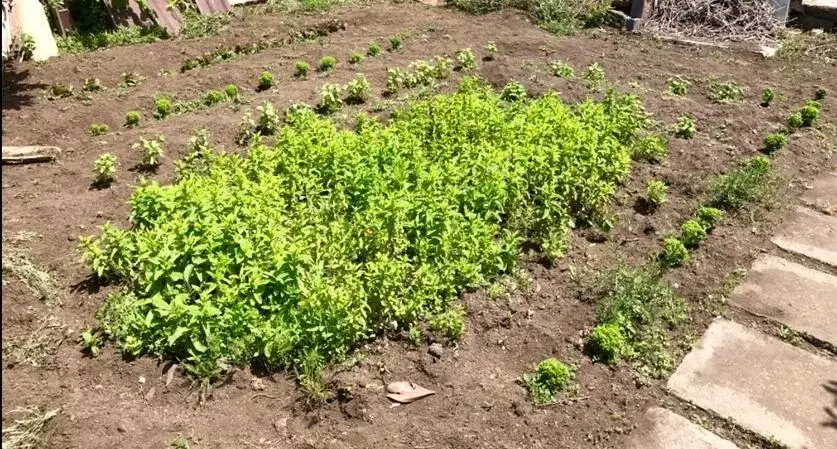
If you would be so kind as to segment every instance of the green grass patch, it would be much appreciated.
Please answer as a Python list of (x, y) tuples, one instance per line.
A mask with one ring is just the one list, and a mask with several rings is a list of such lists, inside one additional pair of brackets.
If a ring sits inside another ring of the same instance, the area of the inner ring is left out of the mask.
[(709, 189), (709, 204), (714, 207), (732, 212), (738, 212), (753, 204), (760, 204), (766, 202), (775, 195), (777, 185), (775, 177), (770, 170), (771, 164), (768, 158), (761, 156), (757, 156), (741, 163), (738, 167), (726, 174), (719, 176), (711, 185)]

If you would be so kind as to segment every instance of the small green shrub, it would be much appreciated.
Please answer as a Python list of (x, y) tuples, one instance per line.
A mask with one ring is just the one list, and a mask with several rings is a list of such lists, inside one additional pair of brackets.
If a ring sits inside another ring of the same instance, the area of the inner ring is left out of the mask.
[(820, 87), (816, 89), (814, 96), (814, 100), (819, 101), (820, 101), (824, 100), (827, 94), (827, 92), (825, 88)]
[(803, 118), (801, 112), (794, 112), (789, 115), (786, 121), (787, 128), (791, 132), (797, 130), (803, 126)]
[(460, 340), (465, 331), (465, 310), (461, 306), (456, 305), (441, 313), (433, 315), (428, 319), (428, 327), (431, 332), (449, 343), (453, 343)]
[(596, 89), (602, 85), (606, 81), (606, 77), (605, 73), (603, 69), (599, 64), (594, 62), (587, 67), (583, 75), (583, 78), (588, 88), (592, 89)]
[(597, 26), (604, 22), (610, 8), (611, 0), (540, 0), (532, 3), (523, 3), (521, 7), (527, 9), (529, 13), (533, 15), (540, 26), (547, 31), (559, 35), (572, 35), (586, 26)]
[(381, 53), (381, 48), (377, 43), (371, 42), (368, 44), (367, 51), (367, 56), (371, 57), (375, 57)]
[(687, 116), (680, 116), (674, 130), (676, 136), (685, 139), (690, 139), (695, 136), (696, 131), (696, 127), (695, 123), (693, 119)]
[(775, 94), (772, 88), (765, 88), (762, 92), (762, 101), (761, 105), (765, 107), (768, 107), (775, 97)]
[(619, 323), (613, 322), (598, 325), (591, 331), (586, 349), (594, 361), (601, 361), (610, 364), (614, 364), (623, 359), (631, 356), (632, 352), (631, 347), (622, 332), (622, 327)]
[(576, 380), (576, 368), (570, 365), (567, 365), (554, 358), (542, 360), (537, 366), (534, 373), (526, 373), (523, 377), (524, 381), (528, 388), (532, 401), (536, 404), (546, 404), (556, 401), (555, 395), (559, 392), (574, 389)]
[(815, 101), (808, 101), (803, 108), (799, 111), (802, 121), (802, 126), (808, 127), (813, 125), (818, 118), (820, 114), (821, 104)]
[(689, 259), (689, 254), (687, 249), (683, 243), (679, 239), (673, 238), (666, 238), (664, 241), (664, 246), (659, 258), (660, 262), (663, 267), (676, 267), (681, 265)]
[(712, 207), (708, 207), (704, 206), (699, 208), (697, 212), (697, 218), (698, 222), (702, 225), (707, 232), (713, 228), (720, 223), (723, 218), (723, 212), (719, 209)]
[(470, 48), (466, 48), (458, 51), (456, 55), (456, 58), (462, 70), (465, 71), (471, 70), (476, 68), (476, 60), (474, 55)]
[(155, 166), (159, 164), (159, 161), (163, 154), (163, 145), (165, 142), (164, 136), (160, 136), (155, 139), (146, 139), (140, 136), (140, 142), (134, 144), (132, 148), (142, 150), (142, 163), (146, 166)]
[(109, 133), (109, 126), (106, 124), (91, 124), (88, 129), (91, 135), (96, 136), (102, 135), (107, 133), (108, 131)]
[(774, 133), (765, 137), (764, 142), (764, 152), (771, 156), (785, 146), (786, 142), (786, 136), (781, 133)]
[(240, 121), (236, 130), (235, 142), (240, 145), (245, 145), (252, 142), (254, 137), (258, 132), (258, 127), (253, 118), (252, 114), (249, 110), (245, 112)]
[(402, 47), (402, 38), (397, 35), (390, 38), (390, 49), (393, 51), (397, 50)]
[(100, 353), (102, 344), (102, 340), (99, 333), (90, 329), (85, 329), (80, 335), (80, 340), (83, 350), (89, 354), (93, 357), (97, 357)]
[(161, 96), (154, 99), (155, 107), (154, 117), (157, 119), (164, 119), (168, 117), (172, 112), (173, 103), (171, 99), (165, 96)]
[(363, 103), (368, 99), (371, 89), (370, 84), (363, 74), (357, 74), (355, 78), (348, 83), (346, 87), (347, 94), (347, 98), (350, 102), (357, 103)]
[(514, 81), (510, 81), (504, 87), (502, 91), (500, 96), (502, 100), (509, 102), (515, 102), (522, 101), (526, 99), (527, 95), (526, 91), (524, 87), (521, 83)]
[(647, 185), (646, 192), (646, 199), (649, 205), (656, 208), (663, 204), (667, 201), (667, 196), (668, 186), (661, 181), (657, 180), (650, 180)]
[(775, 183), (770, 174), (770, 160), (762, 156), (756, 156), (746, 161), (734, 170), (717, 178), (709, 188), (710, 204), (715, 207), (729, 211), (737, 211), (743, 209), (751, 203), (762, 203), (770, 197), (775, 189)]
[(141, 118), (141, 114), (137, 111), (129, 111), (126, 115), (124, 126), (130, 128), (138, 126), (140, 122)]
[(304, 61), (297, 61), (295, 64), (295, 71), (294, 76), (298, 78), (303, 78), (307, 77), (310, 67), (308, 63)]
[(114, 181), (116, 172), (117, 160), (116, 156), (110, 153), (102, 153), (94, 162), (94, 166), (93, 170), (94, 176), (94, 185), (107, 185)]
[(238, 101), (239, 97), (239, 91), (238, 87), (234, 84), (229, 84), (225, 87), (224, 92), (228, 100), (237, 101)]
[(567, 79), (574, 78), (575, 74), (574, 69), (566, 63), (561, 61), (554, 61), (551, 65), (552, 72), (554, 76)]
[(714, 102), (724, 104), (742, 100), (744, 97), (744, 88), (741, 86), (733, 82), (725, 82), (723, 83), (715, 81), (711, 81), (709, 88), (709, 97)]
[(669, 92), (673, 94), (673, 95), (682, 96), (687, 94), (690, 83), (685, 79), (679, 76), (670, 77), (667, 82)]
[(351, 52), (349, 59), (349, 63), (352, 64), (357, 64), (363, 61), (364, 57), (360, 52)]
[(278, 131), (280, 122), (279, 117), (273, 104), (265, 100), (257, 109), (260, 114), (257, 127), (258, 133), (262, 135), (272, 135)]
[(209, 90), (204, 96), (203, 101), (204, 105), (208, 106), (212, 106), (216, 104), (221, 103), (228, 100), (226, 93), (218, 90)]
[(274, 76), (271, 72), (267, 71), (263, 71), (259, 76), (258, 81), (258, 88), (263, 91), (271, 88), (274, 84)]
[[(317, 108), (324, 114), (329, 114), (335, 112), (341, 108), (343, 104), (342, 95), (342, 87), (338, 84), (324, 84), (321, 89), (320, 94), (320, 101)], [(358, 89), (364, 86), (357, 85)], [(368, 82), (365, 87), (368, 89)]]
[(666, 139), (658, 135), (653, 134), (645, 136), (641, 139), (633, 146), (631, 156), (633, 160), (640, 161), (644, 161), (652, 163), (659, 163), (666, 160), (668, 153), (668, 143)]
[(318, 70), (322, 72), (328, 72), (332, 71), (335, 67), (337, 62), (335, 58), (331, 56), (324, 56), (319, 63)]
[(432, 72), (433, 77), (437, 79), (445, 79), (449, 77), (453, 69), (453, 60), (450, 58), (442, 56), (435, 56), (434, 61)]
[(486, 45), (485, 47), (486, 55), (484, 59), (490, 61), (490, 60), (494, 60), (498, 51), (496, 44), (492, 41), (489, 41)]
[(704, 226), (697, 220), (687, 220), (681, 227), (681, 240), (687, 248), (697, 248), (705, 239), (707, 235)]
[(389, 94), (393, 94), (399, 91), (401, 87), (405, 87), (407, 78), (405, 73), (399, 68), (387, 69), (387, 74), (386, 89)]

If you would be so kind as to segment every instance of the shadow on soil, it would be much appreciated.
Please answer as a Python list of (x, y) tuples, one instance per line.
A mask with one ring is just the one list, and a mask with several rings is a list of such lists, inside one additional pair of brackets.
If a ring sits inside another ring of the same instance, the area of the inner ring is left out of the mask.
[(2, 67), (2, 110), (18, 110), (26, 106), (33, 104), (34, 100), (47, 85), (42, 83), (32, 83), (26, 81), (30, 76), (30, 71), (27, 69), (20, 70), (14, 64), (4, 63)]
[(825, 422), (821, 423), (824, 427), (828, 427), (837, 430), (837, 380), (832, 380), (823, 386), (824, 389), (833, 396), (834, 401), (832, 407), (825, 407), (825, 411), (828, 416)]

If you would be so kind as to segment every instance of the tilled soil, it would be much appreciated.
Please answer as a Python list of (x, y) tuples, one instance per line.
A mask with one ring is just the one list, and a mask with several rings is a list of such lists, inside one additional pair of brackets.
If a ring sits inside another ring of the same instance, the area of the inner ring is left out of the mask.
[[(655, 403), (690, 411), (665, 391), (664, 381), (639, 381), (628, 363), (612, 368), (590, 362), (579, 346), (582, 334), (594, 324), (596, 306), (587, 293), (596, 275), (621, 263), (639, 264), (658, 252), (662, 238), (673, 233), (699, 203), (712, 176), (729, 170), (741, 158), (758, 154), (763, 136), (781, 128), (785, 118), (820, 86), (837, 95), (836, 67), (801, 63), (791, 65), (742, 50), (684, 46), (610, 30), (589, 31), (577, 37), (561, 38), (545, 33), (512, 10), (474, 18), (442, 7), (387, 5), (339, 9), (325, 15), (293, 17), (252, 12), (221, 36), (195, 40), (178, 40), (57, 58), (43, 65), (27, 64), (4, 68), (2, 145), (58, 145), (64, 150), (58, 163), (2, 167), (3, 251), (14, 246), (52, 273), (60, 285), (59, 302), (39, 302), (21, 282), (3, 271), (3, 343), (30, 335), (50, 316), (62, 326), (53, 336), (62, 342), (42, 366), (3, 364), (3, 410), (26, 406), (60, 407), (46, 448), (163, 448), (179, 435), (198, 448), (323, 448), (583, 448), (616, 447), (644, 410)], [(95, 325), (95, 310), (112, 287), (99, 287), (79, 259), (78, 236), (92, 234), (106, 221), (128, 226), (128, 198), (142, 173), (136, 169), (141, 157), (131, 146), (141, 136), (166, 136), (166, 156), (157, 174), (146, 175), (165, 183), (173, 181), (173, 162), (187, 154), (187, 141), (195, 128), (207, 127), (217, 147), (239, 152), (233, 137), (243, 111), (269, 99), (281, 109), (295, 102), (316, 103), (322, 83), (344, 83), (364, 72), (376, 92), (372, 101), (345, 109), (346, 118), (363, 108), (384, 117), (399, 100), (382, 98), (387, 69), (471, 46), (479, 56), (486, 41), (496, 41), (500, 53), (494, 61), (480, 61), (477, 73), (498, 87), (518, 79), (532, 95), (555, 89), (574, 102), (589, 94), (582, 82), (552, 77), (549, 62), (564, 60), (581, 73), (586, 65), (597, 61), (620, 90), (636, 92), (655, 119), (669, 125), (686, 113), (695, 119), (699, 131), (693, 140), (671, 139), (669, 161), (662, 165), (637, 164), (614, 204), (616, 227), (603, 238), (597, 231), (577, 230), (571, 251), (551, 268), (531, 261), (523, 264), (533, 278), (530, 287), (491, 299), (482, 290), (465, 295), (469, 329), (458, 346), (445, 348), (440, 360), (392, 335), (357, 350), (359, 363), (329, 376), (341, 399), (317, 407), (308, 404), (288, 373), (264, 373), (244, 366), (205, 394), (181, 372), (166, 386), (166, 363), (148, 357), (127, 361), (109, 344), (98, 358), (86, 358), (75, 341), (80, 330)], [(741, 314), (722, 301), (738, 268), (746, 268), (760, 251), (775, 251), (766, 240), (806, 185), (819, 172), (836, 169), (837, 132), (832, 117), (836, 102), (830, 97), (819, 126), (795, 134), (774, 162), (783, 179), (780, 200), (767, 210), (731, 219), (714, 231), (689, 264), (668, 276), (689, 304), (692, 319), (676, 334), (685, 349), (715, 314)], [(317, 42), (296, 43), (182, 73), (183, 60), (221, 46), (285, 36), (329, 18), (345, 21), (346, 28)], [(533, 408), (517, 378), (550, 355), (578, 366), (579, 392), (571, 401)], [(152, 118), (154, 96), (162, 92), (189, 99), (230, 83), (237, 84), (252, 103), (238, 108), (225, 104), (159, 121)], [(392, 380), (409, 380), (436, 391), (437, 395), (393, 409), (382, 388)], [(85, 78), (98, 77), (108, 89), (94, 94), (87, 105), (73, 98), (48, 101), (42, 90), (55, 82), (71, 84), (80, 92)], [(669, 201), (656, 213), (644, 216), (633, 207), (652, 177), (670, 184)], [(707, 98), (709, 77), (741, 83), (749, 90), (743, 103), (716, 105)], [(117, 181), (108, 189), (91, 188), (93, 160), (107, 150), (120, 159)], [(350, 51), (364, 51), (369, 40), (388, 48), (389, 36), (404, 34), (404, 47), (351, 66), (347, 61)], [(322, 55), (334, 55), (340, 63), (333, 74), (312, 73), (305, 81), (293, 78), (294, 61), (304, 58), (314, 67)], [(694, 81), (687, 96), (677, 99), (667, 94), (666, 79), (679, 74)], [(136, 88), (117, 89), (122, 72), (135, 71), (148, 78)], [(263, 69), (274, 72), (278, 84), (266, 92), (256, 92), (256, 78)], [(137, 129), (122, 128), (126, 111), (140, 110), (145, 118)], [(779, 98), (768, 108), (759, 106), (761, 88), (772, 87)], [(108, 123), (112, 132), (95, 138), (86, 130), (91, 123)], [(23, 231), (41, 235), (30, 242), (12, 242)], [(749, 437), (733, 429), (724, 436), (740, 442)]]

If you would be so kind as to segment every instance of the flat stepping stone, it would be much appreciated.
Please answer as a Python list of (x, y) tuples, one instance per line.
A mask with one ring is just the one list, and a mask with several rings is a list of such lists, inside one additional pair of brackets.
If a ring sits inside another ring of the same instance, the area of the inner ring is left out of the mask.
[(668, 388), (679, 397), (734, 421), (766, 438), (773, 438), (793, 449), (835, 449), (837, 443), (837, 362), (818, 356), (736, 323), (720, 318), (713, 321), (700, 341), (686, 357), (668, 382)]
[(837, 277), (770, 255), (762, 255), (754, 263), (743, 282), (733, 291), (732, 298), (735, 304), (753, 313), (774, 319), (792, 328), (804, 331), (820, 339), (837, 345)]
[(829, 211), (833, 214), (837, 213), (837, 173), (827, 173), (813, 181), (812, 189), (806, 192), (802, 197), (803, 200), (813, 205), (815, 209)]
[(736, 445), (693, 423), (684, 417), (662, 408), (655, 407), (646, 411), (635, 430), (629, 435), (625, 449), (739, 449)]
[(837, 217), (830, 216), (802, 207), (796, 207), (794, 217), (786, 226), (782, 233), (774, 237), (771, 241), (782, 249), (809, 257), (833, 266), (837, 267)]

